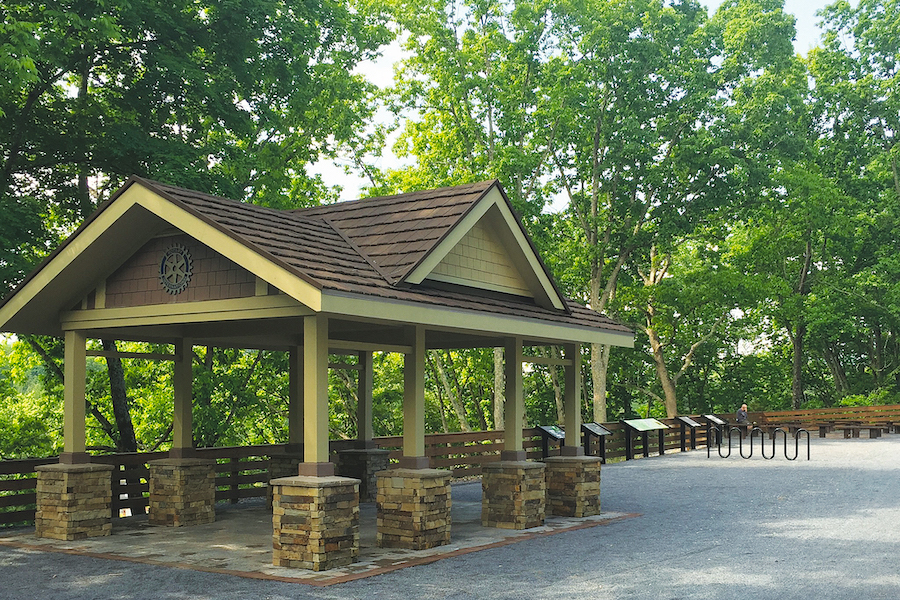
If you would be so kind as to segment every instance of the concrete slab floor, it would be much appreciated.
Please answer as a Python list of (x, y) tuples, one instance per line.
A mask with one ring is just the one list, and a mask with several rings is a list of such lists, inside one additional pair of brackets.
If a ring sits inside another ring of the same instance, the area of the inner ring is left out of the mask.
[(74, 541), (64, 541), (36, 538), (31, 527), (0, 533), (0, 545), (27, 549), (71, 554), (241, 576), (251, 578), (325, 586), (372, 576), (412, 566), (426, 564), (442, 559), (506, 545), (537, 537), (612, 523), (639, 515), (609, 512), (586, 518), (547, 517), (543, 526), (520, 531), (481, 527), (481, 482), (453, 483), (451, 495), (452, 503), (451, 544), (427, 550), (382, 549), (375, 546), (375, 503), (363, 503), (360, 507), (360, 552), (358, 562), (346, 567), (319, 572), (272, 566), (272, 517), (262, 498), (234, 505), (216, 504), (216, 522), (198, 526), (174, 528), (148, 525), (146, 516), (136, 516), (115, 520), (112, 536)]

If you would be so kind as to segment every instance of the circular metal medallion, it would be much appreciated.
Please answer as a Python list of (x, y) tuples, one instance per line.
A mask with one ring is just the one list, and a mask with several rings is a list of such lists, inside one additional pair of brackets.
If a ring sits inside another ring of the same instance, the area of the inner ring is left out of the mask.
[(187, 288), (191, 278), (192, 272), (192, 258), (190, 252), (182, 244), (173, 244), (164, 254), (160, 262), (159, 277), (163, 287), (169, 294), (175, 295), (181, 293)]

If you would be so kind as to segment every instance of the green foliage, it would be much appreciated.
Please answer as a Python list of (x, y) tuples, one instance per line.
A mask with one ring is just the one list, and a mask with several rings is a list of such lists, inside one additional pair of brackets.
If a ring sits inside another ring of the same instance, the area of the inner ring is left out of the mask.
[(160, 2), (86, 1), (73, 5), (12, 0), (2, 5), (3, 23), (0, 27), (0, 180), (0, 204), (5, 216), (0, 229), (2, 290), (17, 282), (36, 258), (46, 253), (59, 235), (69, 232), (130, 175), (136, 174), (209, 192), (279, 207), (295, 207), (334, 197), (334, 190), (307, 171), (309, 165), (344, 148), (362, 143), (358, 132), (373, 109), (370, 101), (374, 86), (352, 71), (360, 60), (371, 57), (389, 36), (378, 13), (361, 14), (344, 2), (289, 4), (281, 2)]
[[(678, 413), (731, 412), (744, 402), (753, 410), (900, 402), (900, 147), (899, 2), (870, 0), (834, 3), (821, 12), (826, 33), (821, 46), (802, 59), (793, 50), (794, 19), (779, 0), (726, 0), (712, 16), (696, 1), (622, 0), (421, 1), (284, 4), (116, 3), (68, 5), (5, 2), (0, 35), (0, 277), (5, 288), (16, 282), (105, 196), (132, 173), (281, 208), (334, 199), (335, 190), (306, 170), (315, 160), (344, 149), (373, 179), (372, 195), (499, 178), (564, 293), (635, 326), (637, 350), (615, 350), (602, 370), (609, 384), (584, 365), (584, 418), (592, 418), (591, 397), (605, 385), (608, 419), (664, 415), (673, 397)], [(198, 445), (275, 443), (287, 440), (287, 357), (281, 352), (196, 347), (194, 353), (195, 440)], [(61, 342), (49, 338), (6, 339), (0, 349), (0, 452), (4, 457), (53, 453), (61, 445)], [(430, 431), (493, 428), (494, 368), (491, 349), (430, 351), (426, 380), (426, 428)], [(352, 69), (389, 37), (381, 19), (382, 8), (389, 13), (409, 52), (384, 100), (401, 126), (395, 150), (410, 166), (380, 173), (359, 157), (378, 152), (386, 130), (364, 127), (374, 108), (375, 90)], [(166, 449), (170, 443), (172, 364), (124, 359), (131, 417), (141, 450)], [(376, 352), (373, 417), (375, 435), (402, 434), (403, 356)], [(110, 449), (118, 443), (105, 360), (91, 358), (88, 367), (89, 446)], [(559, 423), (560, 373), (536, 365), (524, 376), (527, 425)], [(332, 439), (356, 437), (357, 377), (353, 370), (331, 370), (329, 431)], [(127, 343), (119, 349), (168, 353), (170, 347)], [(566, 206), (554, 215), (543, 212), (551, 201)]]
[(43, 395), (43, 387), (40, 381), (41, 365), (34, 355), (24, 351), (23, 344), (4, 335), (0, 340), (0, 460), (52, 455), (61, 445), (61, 420), (60, 405)]

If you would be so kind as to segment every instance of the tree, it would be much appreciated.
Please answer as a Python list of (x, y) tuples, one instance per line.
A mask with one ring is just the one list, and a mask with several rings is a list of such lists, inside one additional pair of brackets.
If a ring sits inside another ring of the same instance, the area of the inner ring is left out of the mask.
[[(42, 5), (12, 0), (3, 4), (4, 23), (0, 28), (0, 132), (0, 201), (15, 219), (4, 220), (3, 235), (14, 253), (4, 260), (4, 287), (16, 282), (33, 256), (47, 252), (46, 239), (70, 230), (129, 175), (137, 174), (229, 197), (280, 206), (305, 204), (327, 196), (325, 186), (305, 168), (352, 138), (368, 114), (369, 83), (351, 71), (361, 59), (371, 57), (388, 37), (377, 16), (362, 15), (341, 2), (298, 4), (247, 2), (227, 7), (216, 2), (78, 2), (73, 5)], [(33, 214), (44, 220), (44, 235), (34, 235), (40, 229)]]
[[(2, 4), (3, 23), (0, 28), (0, 209), (5, 214), (0, 229), (0, 287), (7, 290), (132, 173), (234, 198), (285, 208), (314, 203), (333, 195), (317, 176), (306, 173), (308, 165), (359, 139), (357, 132), (371, 113), (371, 84), (351, 71), (360, 60), (371, 57), (389, 36), (377, 13), (361, 14), (344, 2), (303, 4), (250, 2), (226, 6), (216, 2), (144, 3), (80, 1), (70, 5), (43, 5), (15, 0)], [(124, 373), (117, 358), (110, 358), (107, 365), (114, 419), (100, 424), (122, 450), (135, 450)], [(115, 350), (115, 341), (103, 340), (106, 350)]]

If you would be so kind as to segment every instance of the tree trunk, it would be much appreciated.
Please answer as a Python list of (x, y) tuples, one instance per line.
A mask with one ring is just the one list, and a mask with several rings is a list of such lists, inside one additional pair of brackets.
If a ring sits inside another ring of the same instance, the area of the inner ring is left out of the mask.
[(794, 332), (788, 324), (788, 331), (792, 346), (792, 408), (796, 410), (800, 408), (804, 399), (804, 386), (803, 375), (804, 357), (803, 346), (806, 327), (802, 321), (796, 325), (796, 330)]
[[(114, 418), (118, 435), (114, 442), (119, 452), (136, 452), (138, 448), (130, 412), (129, 402), (121, 359), (116, 356), (107, 356), (106, 361), (110, 384), (110, 391)], [(112, 340), (102, 340), (103, 349), (108, 352), (117, 352), (116, 342)]]
[(611, 345), (592, 344), (590, 361), (592, 384), (592, 398), (593, 418), (595, 422), (600, 423), (608, 422), (607, 403), (607, 380), (608, 367), (611, 351)]
[(675, 384), (670, 376), (665, 362), (665, 358), (662, 344), (655, 329), (649, 327), (646, 329), (651, 347), (657, 374), (664, 392), (664, 402), (667, 415), (667, 418), (673, 418), (678, 415), (677, 406), (677, 397)]
[[(554, 396), (557, 412), (557, 424), (561, 426), (565, 423), (565, 419), (564, 400), (558, 374), (557, 367), (553, 365), (548, 365), (552, 387), (554, 392)], [(549, 355), (554, 358), (559, 358), (559, 352), (552, 346)]]
[(442, 386), (446, 394), (450, 401), (454, 411), (457, 416), (461, 430), (465, 432), (470, 432), (471, 428), (468, 421), (465, 409), (459, 397), (458, 390), (454, 390), (451, 386), (442, 362), (440, 354), (436, 352), (430, 352), (429, 355), (432, 360), (432, 363)]
[(505, 386), (504, 357), (504, 349), (496, 346), (493, 350), (494, 375), (493, 410), (493, 426), (494, 430), (501, 430), (505, 429), (505, 418), (504, 414), (506, 393)]
[(849, 394), (849, 384), (847, 379), (846, 372), (840, 360), (840, 357), (831, 344), (826, 344), (823, 350), (823, 356), (827, 366), (833, 378), (835, 387), (836, 397), (839, 399)]
[(870, 362), (874, 378), (874, 383), (876, 387), (880, 387), (884, 381), (884, 340), (881, 327), (876, 323), (873, 327), (872, 343), (871, 346), (872, 350)]

